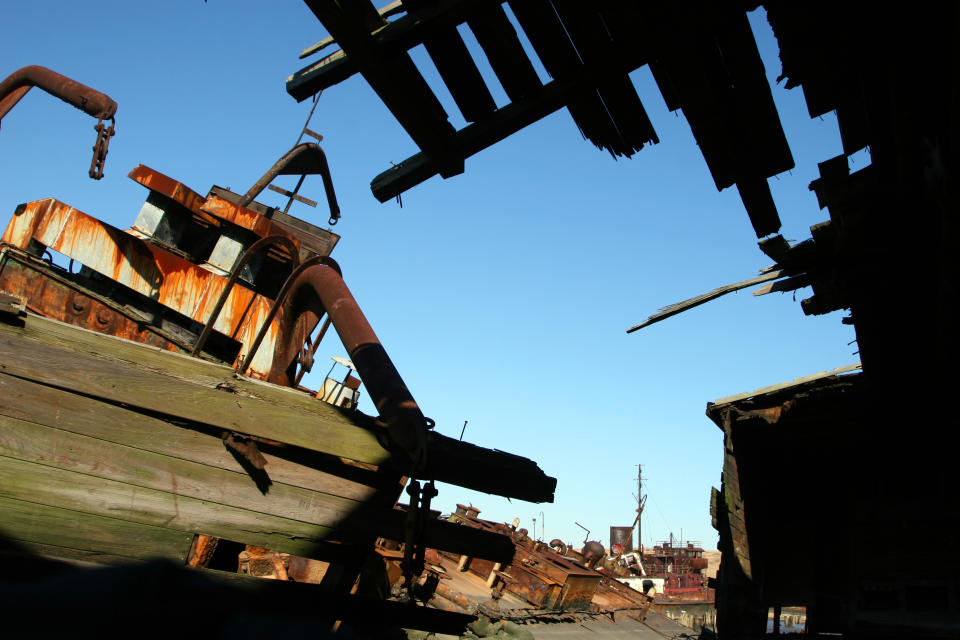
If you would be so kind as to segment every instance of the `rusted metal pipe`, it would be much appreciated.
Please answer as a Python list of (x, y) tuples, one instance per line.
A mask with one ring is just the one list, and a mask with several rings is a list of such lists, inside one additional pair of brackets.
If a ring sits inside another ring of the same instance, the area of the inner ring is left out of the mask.
[(251, 258), (265, 248), (277, 245), (283, 245), (290, 253), (294, 270), (299, 264), (299, 257), (296, 246), (290, 239), (284, 236), (276, 235), (262, 238), (250, 246), (241, 256), (233, 268), (226, 284), (197, 341), (190, 354), (195, 356), (200, 353), (207, 340), (232, 288), (238, 279), (243, 268)]
[(94, 117), (100, 119), (114, 118), (118, 104), (106, 95), (47, 68), (36, 65), (29, 65), (18, 70), (0, 82), (0, 121), (32, 86), (36, 86)]
[(319, 174), (322, 178), (330, 212), (329, 224), (335, 224), (340, 217), (340, 211), (326, 157), (321, 147), (315, 143), (302, 143), (295, 146), (276, 162), (246, 193), (238, 203), (241, 207), (246, 207), (279, 175), (302, 175)]
[[(272, 321), (281, 307), (291, 287), (301, 273), (307, 268), (320, 264), (331, 266), (338, 274), (342, 273), (335, 260), (327, 256), (314, 256), (298, 266), (288, 277), (282, 286), (269, 312), (249, 349), (244, 361), (240, 366), (239, 373), (245, 373), (257, 352)], [(272, 374), (267, 378), (273, 382), (290, 386), (288, 380), (278, 381), (279, 376)], [(318, 321), (323, 312), (317, 314)], [(275, 352), (273, 361), (277, 361), (277, 357)]]
[(426, 434), (428, 421), (424, 416), (339, 273), (329, 265), (318, 263), (309, 265), (305, 262), (288, 281), (290, 285), (282, 300), (283, 307), (269, 381), (286, 385), (292, 375), (289, 370), (302, 344), (302, 318), (319, 320), (324, 313), (328, 315), (386, 426), (390, 437), (411, 459), (414, 472), (426, 472)]

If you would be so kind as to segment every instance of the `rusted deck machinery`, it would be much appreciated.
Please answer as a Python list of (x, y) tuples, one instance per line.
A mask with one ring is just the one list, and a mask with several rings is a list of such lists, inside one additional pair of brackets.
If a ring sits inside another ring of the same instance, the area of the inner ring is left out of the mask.
[[(248, 544), (330, 563), (321, 584), (342, 594), (356, 588), (378, 537), (407, 541), (406, 571), (416, 571), (427, 546), (509, 562), (514, 546), (508, 537), (426, 518), (435, 480), (532, 501), (551, 501), (555, 484), (531, 460), (453, 440), (434, 433), (344, 282), (338, 265), (328, 256), (339, 236), (253, 200), (277, 175), (322, 176), (332, 223), (340, 216), (326, 159), (320, 147), (309, 142), (290, 150), (243, 196), (215, 186), (204, 196), (141, 164), (128, 175), (150, 191), (131, 229), (120, 230), (51, 197), (18, 206), (0, 241), (0, 468), (0, 538), (3, 554), (112, 563), (159, 556), (201, 567), (219, 559), (236, 570), (237, 552)], [(322, 402), (299, 384), (330, 324), (335, 328), (379, 414), (377, 418)], [(372, 620), (363, 610), (334, 599), (318, 610), (342, 620), (353, 614), (360, 625), (395, 624), (450, 631), (466, 621), (408, 612)], [(416, 481), (407, 512), (393, 508), (410, 476), (429, 480), (421, 493)], [(3, 82), (4, 92), (25, 93), (16, 82)]]

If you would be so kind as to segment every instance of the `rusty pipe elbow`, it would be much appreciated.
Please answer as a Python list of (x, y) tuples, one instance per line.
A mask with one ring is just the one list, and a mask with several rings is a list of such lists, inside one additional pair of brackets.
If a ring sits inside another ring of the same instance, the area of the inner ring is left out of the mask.
[[(108, 119), (114, 117), (118, 107), (117, 103), (108, 96), (61, 74), (39, 65), (29, 65), (18, 70), (9, 76), (0, 83), (0, 103), (5, 108), (0, 110), (0, 119), (30, 87), (36, 86), (94, 117), (101, 119)], [(23, 89), (13, 100), (4, 100), (19, 89)]]
[(312, 314), (318, 319), (326, 311), (386, 426), (391, 439), (410, 457), (416, 471), (424, 471), (426, 464), (426, 438), (427, 422), (415, 400), (338, 272), (328, 264), (316, 264), (303, 270), (291, 284), (283, 302), (282, 312), (278, 322), (278, 335), (270, 381), (283, 385), (289, 376), (288, 368), (302, 345), (303, 339), (300, 320), (306, 314)]

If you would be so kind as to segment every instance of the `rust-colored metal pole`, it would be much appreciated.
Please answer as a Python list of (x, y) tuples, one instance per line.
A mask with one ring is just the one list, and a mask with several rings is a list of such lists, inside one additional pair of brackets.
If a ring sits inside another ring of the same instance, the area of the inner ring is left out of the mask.
[(31, 87), (36, 86), (94, 117), (101, 119), (108, 119), (114, 117), (118, 107), (117, 103), (104, 94), (42, 66), (30, 65), (17, 70), (0, 83), (0, 121)]
[(339, 273), (328, 264), (313, 264), (296, 275), (282, 302), (283, 306), (270, 381), (278, 381), (274, 376), (285, 376), (285, 368), (302, 345), (297, 343), (297, 328), (300, 317), (305, 313), (311, 312), (319, 316), (325, 311), (344, 345), (381, 417), (385, 422), (391, 439), (411, 457), (415, 472), (423, 472), (426, 467), (426, 439), (427, 421)]

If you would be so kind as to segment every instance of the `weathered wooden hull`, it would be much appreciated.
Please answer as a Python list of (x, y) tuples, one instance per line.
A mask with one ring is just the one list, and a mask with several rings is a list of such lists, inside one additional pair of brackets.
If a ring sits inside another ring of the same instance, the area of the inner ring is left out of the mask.
[[(297, 391), (237, 377), (231, 368), (88, 331), (31, 315), (22, 326), (0, 322), (0, 532), (6, 545), (50, 556), (107, 562), (156, 556), (185, 560), (195, 534), (204, 534), (309, 557), (325, 557), (332, 541), (384, 534), (402, 535), (402, 514), (391, 509), (402, 489), (400, 470), (387, 470), (391, 455), (362, 421)], [(258, 485), (241, 460), (224, 446), (223, 433), (247, 433), (279, 444), (258, 444), (267, 464)]]

